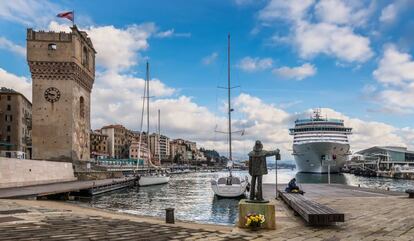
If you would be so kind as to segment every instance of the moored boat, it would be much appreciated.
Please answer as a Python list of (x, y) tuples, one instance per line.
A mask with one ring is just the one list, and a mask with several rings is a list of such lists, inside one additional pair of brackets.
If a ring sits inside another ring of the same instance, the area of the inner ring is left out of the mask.
[[(226, 89), (228, 90), (228, 131), (223, 133), (225, 133), (228, 135), (229, 153), (229, 160), (227, 166), (229, 173), (228, 177), (221, 177), (216, 180), (211, 180), (211, 187), (215, 195), (222, 197), (233, 198), (239, 197), (245, 194), (246, 190), (248, 186), (248, 181), (247, 177), (243, 179), (232, 175), (233, 162), (232, 155), (232, 141), (231, 118), (231, 113), (233, 110), (231, 107), (231, 96), (230, 96), (232, 88), (230, 84), (230, 35), (228, 35), (228, 85)], [(243, 133), (243, 131), (240, 132)]]
[(226, 177), (222, 177), (217, 180), (211, 180), (211, 186), (215, 194), (216, 195), (222, 197), (230, 197), (228, 198), (239, 197), (245, 195), (246, 189), (249, 183), (248, 182), (247, 177), (246, 179), (242, 179), (238, 177), (230, 176)]
[(147, 186), (154, 185), (165, 184), (169, 182), (170, 178), (169, 176), (160, 174), (157, 174), (153, 175), (149, 175), (141, 176), (139, 180), (139, 186)]

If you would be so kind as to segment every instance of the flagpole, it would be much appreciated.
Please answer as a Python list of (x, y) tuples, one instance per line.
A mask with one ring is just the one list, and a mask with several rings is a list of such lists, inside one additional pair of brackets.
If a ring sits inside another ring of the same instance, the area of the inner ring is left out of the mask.
[(72, 22), (73, 24), (73, 28), (75, 25), (75, 10), (74, 9), (72, 10), (73, 14), (73, 18)]

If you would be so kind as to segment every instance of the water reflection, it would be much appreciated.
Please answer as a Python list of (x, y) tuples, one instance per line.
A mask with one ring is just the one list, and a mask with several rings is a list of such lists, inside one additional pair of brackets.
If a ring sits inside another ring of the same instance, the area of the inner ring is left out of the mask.
[(211, 209), (211, 213), (213, 217), (217, 220), (221, 220), (219, 221), (224, 224), (234, 223), (238, 216), (238, 204), (239, 202), (243, 197), (232, 199), (226, 198), (222, 198), (215, 196), (213, 199)]
[[(324, 174), (304, 173), (296, 173), (295, 177), (296, 177), (298, 183), (328, 183), (328, 174)], [(342, 174), (332, 174), (330, 175), (331, 183), (343, 184), (347, 183), (346, 177)]]
[[(237, 209), (239, 200), (235, 199), (222, 199), (215, 197), (210, 185), (210, 180), (227, 174), (223, 172), (221, 173), (191, 173), (172, 176), (169, 183), (164, 185), (152, 186), (138, 188), (137, 187), (116, 191), (93, 197), (84, 204), (99, 208), (134, 214), (151, 216), (164, 218), (166, 208), (175, 208), (175, 215), (177, 219), (203, 223), (226, 224), (234, 224), (238, 217)], [(400, 180), (381, 178), (372, 178), (360, 177), (349, 174), (331, 174), (331, 183), (345, 184), (355, 186), (359, 184), (363, 187), (379, 188), (403, 191), (414, 186), (414, 180)], [(328, 183), (327, 174), (321, 174), (298, 173), (289, 169), (278, 169), (278, 184), (287, 183), (291, 178), (296, 177), (299, 184), (308, 183)], [(268, 175), (263, 176), (263, 183), (275, 183), (275, 170), (270, 170)], [(242, 177), (248, 175), (247, 172), (236, 172), (233, 174)]]

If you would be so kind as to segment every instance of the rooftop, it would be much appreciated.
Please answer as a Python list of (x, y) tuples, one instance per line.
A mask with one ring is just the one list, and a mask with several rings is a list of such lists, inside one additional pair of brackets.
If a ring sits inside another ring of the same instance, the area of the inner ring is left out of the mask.
[(372, 151), (377, 150), (382, 150), (398, 152), (402, 152), (407, 153), (414, 154), (414, 151), (410, 150), (407, 149), (407, 147), (401, 146), (374, 146), (372, 147), (358, 151), (356, 154), (361, 154)]

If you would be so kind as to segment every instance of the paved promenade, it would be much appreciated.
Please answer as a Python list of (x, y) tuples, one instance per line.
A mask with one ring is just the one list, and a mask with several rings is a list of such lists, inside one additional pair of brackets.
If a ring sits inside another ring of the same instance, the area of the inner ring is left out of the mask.
[[(253, 233), (230, 226), (218, 226), (179, 222), (171, 225), (164, 224), (163, 220), (149, 217), (143, 217), (105, 211), (61, 202), (26, 200), (0, 200), (0, 240), (288, 240), (333, 241), (340, 240), (351, 241), (414, 240), (414, 200), (401, 193), (348, 187), (341, 185), (331, 185), (309, 184), (301, 186), (305, 189), (307, 196), (340, 211), (345, 213), (345, 223), (324, 227), (309, 227), (285, 205), (278, 201), (276, 217), (277, 229), (273, 231), (261, 231), (257, 233)], [(274, 198), (274, 185), (264, 185), (266, 197)]]
[(209, 225), (203, 225), (178, 222), (175, 224), (168, 225), (159, 219), (107, 212), (91, 208), (86, 208), (62, 202), (26, 200), (0, 200), (0, 240), (45, 240), (49, 241), (54, 240), (158, 240), (156, 241), (168, 240), (250, 240), (257, 236), (245, 235), (238, 233), (232, 232), (232, 227)]

